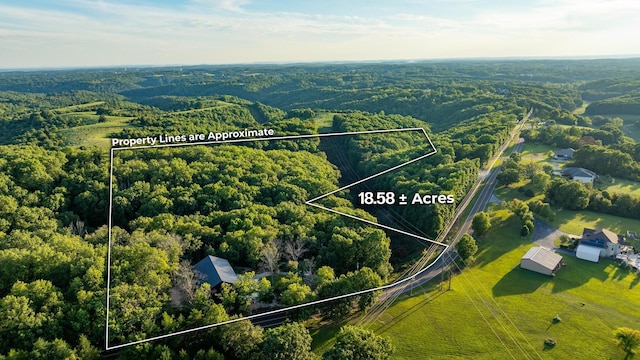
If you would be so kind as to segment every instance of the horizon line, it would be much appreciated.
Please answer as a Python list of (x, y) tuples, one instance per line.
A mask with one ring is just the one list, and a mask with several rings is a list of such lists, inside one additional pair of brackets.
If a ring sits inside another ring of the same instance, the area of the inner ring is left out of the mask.
[(226, 67), (249, 66), (281, 66), (304, 65), (341, 65), (366, 64), (370, 65), (375, 64), (397, 64), (451, 62), (474, 61), (493, 61), (497, 60), (506, 61), (557, 60), (576, 60), (580, 61), (599, 60), (627, 60), (640, 59), (640, 53), (636, 54), (578, 55), (532, 56), (503, 56), (489, 57), (485, 56), (471, 57), (455, 57), (433, 58), (411, 59), (379, 59), (357, 60), (332, 60), (288, 61), (266, 61), (244, 62), (216, 63), (209, 63), (140, 64), (87, 65), (77, 65), (42, 67), (0, 67), (0, 73), (15, 72), (63, 71), (86, 70), (126, 69), (130, 68), (137, 69), (168, 68), (189, 67), (187, 68), (202, 67)]

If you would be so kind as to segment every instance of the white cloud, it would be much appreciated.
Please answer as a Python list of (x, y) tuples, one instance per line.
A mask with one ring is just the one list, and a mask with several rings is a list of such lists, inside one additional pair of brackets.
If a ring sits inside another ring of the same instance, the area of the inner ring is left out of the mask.
[[(543, 0), (525, 10), (505, 7), (491, 9), (481, 8), (466, 14), (464, 20), (444, 11), (437, 16), (404, 8), (375, 16), (322, 15), (287, 12), (252, 12), (247, 0), (191, 0), (182, 6), (162, 7), (106, 1), (68, 0), (64, 4), (76, 10), (35, 9), (12, 5), (0, 5), (0, 67), (121, 64), (216, 63), (265, 61), (305, 61), (504, 56), (558, 56), (629, 53), (640, 49), (640, 40), (631, 34), (640, 34), (640, 2), (617, 0), (551, 1)], [(464, 0), (462, 5), (472, 5)]]
[(246, 12), (243, 7), (251, 3), (251, 1), (247, 0), (194, 0), (192, 1), (198, 5), (205, 5), (214, 6), (214, 7), (233, 12), (242, 13)]

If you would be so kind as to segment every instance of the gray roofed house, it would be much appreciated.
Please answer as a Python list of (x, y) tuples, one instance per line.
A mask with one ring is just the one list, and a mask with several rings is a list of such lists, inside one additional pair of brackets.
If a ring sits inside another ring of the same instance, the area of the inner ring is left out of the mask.
[(592, 229), (584, 228), (582, 238), (579, 243), (579, 246), (585, 247), (598, 248), (600, 257), (610, 257), (618, 255), (620, 252), (620, 243), (624, 242), (624, 237), (604, 228)]
[(566, 167), (562, 169), (562, 176), (571, 180), (575, 180), (583, 182), (593, 182), (597, 178), (597, 174), (590, 170), (578, 167)]
[(569, 159), (573, 158), (573, 157), (575, 150), (572, 148), (568, 148), (566, 149), (562, 149), (555, 152), (553, 157), (554, 159), (563, 160)]
[(532, 247), (521, 259), (520, 267), (525, 269), (540, 273), (547, 275), (554, 276), (556, 271), (559, 269), (562, 264), (562, 256), (553, 252), (550, 250), (543, 247)]
[(193, 269), (198, 272), (197, 276), (201, 284), (205, 282), (210, 284), (212, 288), (216, 287), (223, 282), (232, 284), (237, 281), (237, 276), (235, 272), (228, 261), (225, 259), (209, 255), (193, 266)]

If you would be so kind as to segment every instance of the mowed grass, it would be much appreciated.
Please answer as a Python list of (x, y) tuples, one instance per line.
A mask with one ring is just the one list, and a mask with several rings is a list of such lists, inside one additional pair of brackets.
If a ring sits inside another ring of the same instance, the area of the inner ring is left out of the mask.
[(640, 197), (640, 183), (638, 182), (622, 179), (617, 178), (613, 178), (611, 183), (602, 178), (596, 183), (595, 187), (599, 190), (603, 191), (607, 191), (611, 193), (622, 193), (629, 194), (635, 197)]
[[(565, 255), (563, 260), (566, 264), (554, 278), (518, 268), (520, 259), (532, 245), (529, 241), (518, 236), (519, 222), (505, 209), (492, 213), (493, 228), (485, 238), (479, 240), (480, 249), (476, 263), (453, 278), (451, 291), (441, 290), (437, 284), (414, 290), (415, 297), (404, 296), (385, 312), (369, 327), (380, 335), (390, 337), (396, 349), (393, 359), (500, 359), (504, 358), (529, 359), (624, 359), (624, 353), (616, 346), (612, 333), (617, 327), (626, 326), (640, 329), (640, 296), (638, 276), (620, 268), (613, 261), (605, 260), (597, 264), (584, 261)], [(558, 342), (554, 348), (545, 348), (543, 341), (547, 338), (553, 338)], [(556, 314), (562, 319), (558, 324), (551, 322)]]
[(547, 145), (537, 143), (525, 142), (521, 154), (523, 160), (548, 160), (549, 158), (548, 153), (557, 151), (560, 148)]
[(623, 234), (627, 231), (636, 232), (640, 234), (640, 221), (632, 219), (605, 214), (588, 211), (573, 211), (552, 207), (556, 215), (552, 225), (556, 227), (560, 230), (572, 234), (581, 235), (585, 227), (590, 228), (606, 228), (619, 234)]
[[(111, 145), (110, 139), (110, 135), (121, 131), (125, 128), (133, 126), (128, 123), (133, 118), (127, 117), (106, 116), (107, 121), (105, 122), (74, 127), (62, 130), (61, 134), (65, 136), (67, 145), (76, 146), (95, 146), (108, 149)], [(97, 121), (98, 115), (83, 115), (86, 116), (94, 116)]]

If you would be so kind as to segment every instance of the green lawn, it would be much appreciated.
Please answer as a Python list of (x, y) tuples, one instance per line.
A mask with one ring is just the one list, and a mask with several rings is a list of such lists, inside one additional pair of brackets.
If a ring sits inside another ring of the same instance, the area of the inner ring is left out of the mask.
[(522, 160), (534, 160), (536, 161), (549, 160), (549, 156), (547, 155), (550, 151), (553, 152), (560, 149), (559, 148), (542, 144), (535, 143), (525, 142), (521, 153), (522, 157)]
[(573, 211), (553, 208), (556, 214), (555, 218), (552, 224), (562, 231), (573, 234), (580, 235), (585, 227), (590, 228), (594, 228), (603, 227), (608, 229), (617, 233), (624, 233), (628, 230), (634, 232), (640, 233), (640, 221), (632, 219), (599, 213), (588, 211)]
[[(573, 211), (555, 207), (552, 208), (556, 215), (552, 225), (564, 232), (577, 235), (581, 235), (585, 227), (590, 228), (594, 228), (603, 227), (618, 233), (624, 233), (628, 230), (634, 232), (640, 233), (640, 221), (628, 218), (588, 211)], [(528, 197), (523, 194), (518, 192), (515, 188), (525, 185), (530, 180), (524, 180), (509, 186), (499, 186), (494, 192), (499, 199), (509, 201), (515, 198), (528, 202), (539, 200), (544, 201), (544, 195), (539, 195), (532, 198)]]
[[(637, 286), (639, 278), (609, 261), (596, 264), (564, 256), (565, 265), (554, 278), (518, 268), (519, 259), (532, 245), (518, 236), (519, 223), (505, 209), (493, 213), (492, 221), (494, 225), (490, 233), (480, 241), (480, 250), (476, 264), (453, 278), (451, 291), (440, 291), (437, 285), (415, 290), (421, 295), (401, 298), (369, 327), (377, 333), (391, 338), (396, 349), (393, 359), (500, 359), (504, 358), (527, 359), (623, 359), (625, 354), (615, 346), (612, 330), (620, 326), (640, 327), (640, 293)], [(558, 343), (555, 348), (545, 349), (543, 342), (545, 338), (554, 338)], [(557, 313), (562, 320), (555, 325), (552, 320)]]
[(128, 123), (132, 118), (126, 117), (106, 116), (107, 120), (106, 122), (74, 127), (62, 130), (61, 132), (66, 138), (66, 144), (74, 146), (97, 146), (103, 148), (111, 148), (110, 137), (109, 139), (110, 134), (118, 132), (123, 129), (132, 126)]
[(613, 178), (612, 182), (608, 182), (604, 179), (600, 177), (600, 181), (596, 183), (595, 187), (600, 190), (604, 191), (605, 190), (611, 193), (624, 193), (629, 194), (635, 197), (640, 197), (640, 183), (638, 182), (626, 180), (625, 179)]

